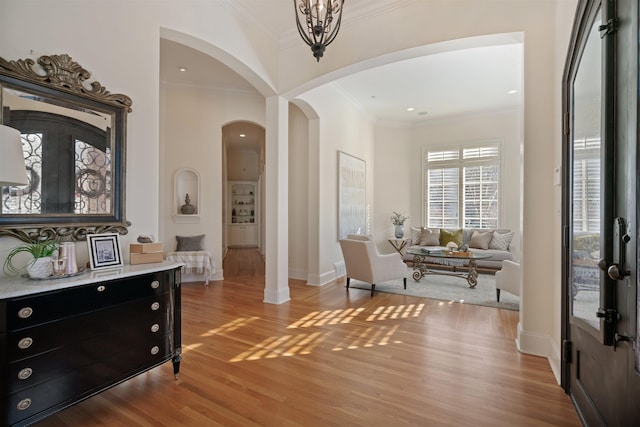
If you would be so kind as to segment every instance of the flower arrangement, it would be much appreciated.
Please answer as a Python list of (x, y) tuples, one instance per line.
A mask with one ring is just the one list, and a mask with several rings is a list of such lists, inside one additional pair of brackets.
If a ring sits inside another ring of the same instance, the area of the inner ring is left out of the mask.
[(393, 214), (390, 219), (393, 225), (403, 225), (404, 223), (409, 217), (393, 211)]

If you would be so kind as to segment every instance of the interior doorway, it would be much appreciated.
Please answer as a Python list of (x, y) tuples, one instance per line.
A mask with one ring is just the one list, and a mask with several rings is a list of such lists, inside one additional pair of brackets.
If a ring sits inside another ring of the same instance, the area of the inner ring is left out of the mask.
[(224, 176), (222, 212), (225, 247), (225, 255), (229, 248), (256, 248), (261, 255), (264, 245), (264, 222), (263, 218), (264, 206), (263, 198), (264, 190), (264, 152), (265, 130), (262, 126), (246, 121), (237, 121), (225, 125), (222, 129), (222, 137), (224, 156)]

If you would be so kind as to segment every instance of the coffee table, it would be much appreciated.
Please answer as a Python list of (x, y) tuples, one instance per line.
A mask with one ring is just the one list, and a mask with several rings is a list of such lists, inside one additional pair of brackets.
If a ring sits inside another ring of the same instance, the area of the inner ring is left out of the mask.
[[(466, 279), (470, 288), (476, 288), (478, 272), (476, 260), (490, 258), (491, 255), (472, 252), (451, 252), (443, 250), (430, 250), (422, 249), (410, 249), (406, 252), (413, 256), (413, 264), (414, 270), (412, 276), (415, 281), (419, 281), (423, 277), (428, 274), (433, 274), (453, 276)], [(453, 264), (450, 260), (460, 260), (460, 265), (468, 259), (468, 270), (465, 272), (450, 272), (439, 270), (433, 270), (429, 268), (430, 264), (438, 263), (438, 259), (443, 260), (442, 264)]]

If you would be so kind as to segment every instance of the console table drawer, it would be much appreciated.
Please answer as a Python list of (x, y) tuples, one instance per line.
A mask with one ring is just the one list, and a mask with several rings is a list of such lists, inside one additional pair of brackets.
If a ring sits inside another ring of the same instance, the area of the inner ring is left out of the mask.
[[(112, 386), (128, 378), (144, 367), (152, 367), (170, 359), (169, 339), (166, 335), (157, 346), (140, 345), (126, 349), (108, 358), (95, 359), (92, 363), (77, 370), (12, 394), (3, 399), (4, 409), (8, 415), (8, 425), (24, 422), (28, 418), (32, 417), (52, 406), (70, 399), (78, 400), (91, 395), (107, 386)], [(157, 353), (154, 347), (158, 348)]]
[(7, 327), (9, 331), (43, 323), (60, 318), (98, 309), (123, 302), (145, 297), (162, 294), (168, 292), (172, 281), (166, 280), (164, 271), (135, 278), (127, 278), (73, 288), (45, 293), (34, 296), (10, 299), (7, 302)]
[(139, 346), (150, 349), (157, 346), (159, 350), (165, 348), (165, 341), (170, 332), (167, 326), (158, 324), (157, 332), (135, 330), (131, 332), (126, 338), (113, 334), (104, 335), (90, 338), (81, 342), (74, 346), (67, 346), (23, 360), (9, 364), (8, 375), (8, 395), (23, 389), (28, 388), (56, 377), (68, 375), (89, 365), (102, 358), (112, 360), (118, 359), (123, 350)]
[[(84, 340), (96, 336), (101, 337), (110, 345), (116, 344), (123, 345), (128, 344), (128, 337), (143, 334), (151, 334), (150, 329), (153, 324), (163, 324), (168, 322), (168, 312), (171, 306), (170, 294), (166, 293), (156, 297), (146, 298), (123, 304), (63, 319), (45, 324), (22, 329), (8, 334), (7, 339), (7, 352), (8, 362), (13, 362), (25, 359), (66, 346), (76, 348), (83, 345)], [(111, 336), (115, 336), (116, 340), (111, 339), (105, 340)], [(105, 322), (104, 318), (109, 318), (110, 322)], [(142, 331), (136, 329), (143, 325)]]

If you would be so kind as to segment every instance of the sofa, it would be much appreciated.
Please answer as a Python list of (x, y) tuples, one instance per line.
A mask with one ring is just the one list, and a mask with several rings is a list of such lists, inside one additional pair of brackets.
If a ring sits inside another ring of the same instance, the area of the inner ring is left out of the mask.
[[(414, 256), (408, 252), (413, 249), (440, 250), (446, 250), (448, 242), (453, 242), (459, 247), (467, 246), (469, 251), (491, 255), (490, 258), (478, 259), (477, 264), (478, 271), (483, 272), (494, 273), (502, 268), (502, 260), (515, 260), (515, 256), (511, 248), (511, 244), (514, 233), (508, 229), (485, 229), (469, 228), (461, 229), (439, 228), (411, 227), (403, 259), (409, 266), (413, 264)], [(433, 268), (452, 269), (465, 269), (468, 265), (468, 260), (461, 261), (461, 265), (443, 265), (436, 259), (427, 259), (427, 262), (433, 261)]]

